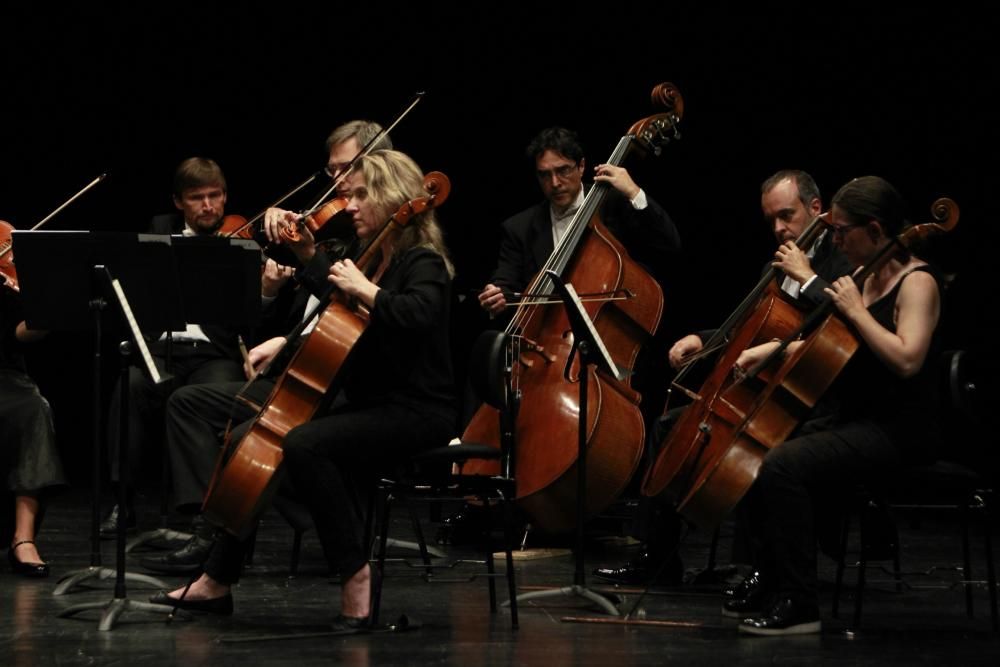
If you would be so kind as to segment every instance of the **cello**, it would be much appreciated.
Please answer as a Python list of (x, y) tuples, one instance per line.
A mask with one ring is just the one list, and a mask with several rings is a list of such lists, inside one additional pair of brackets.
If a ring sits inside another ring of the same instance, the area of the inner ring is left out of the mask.
[[(656, 496), (664, 493), (677, 501), (686, 494), (694, 471), (701, 463), (700, 448), (707, 436), (704, 425), (705, 415), (714, 409), (724, 410), (733, 403), (732, 393), (738, 391), (732, 371), (736, 361), (743, 350), (774, 338), (785, 338), (801, 321), (798, 307), (785, 298), (776, 279), (777, 271), (772, 265), (765, 273), (755, 287), (705, 344), (703, 349), (689, 359), (671, 383), (671, 390), (676, 389), (693, 401), (678, 419), (662, 445), (655, 461), (646, 473), (642, 489), (643, 495)], [(697, 361), (721, 349), (712, 371), (696, 393), (681, 383)], [(802, 251), (811, 248), (825, 228), (823, 216), (817, 216), (807, 226), (795, 242)], [(716, 406), (720, 396), (726, 397)]]
[[(326, 303), (314, 329), (299, 347), (249, 428), (235, 446), (228, 442), (222, 453), (203, 505), (205, 518), (239, 538), (246, 536), (254, 521), (267, 506), (277, 487), (283, 440), (291, 429), (311, 419), (327, 402), (340, 370), (368, 325), (368, 312), (337, 291)], [(430, 172), (424, 176), (424, 188), (429, 195), (405, 202), (388, 220), (354, 261), (362, 272), (371, 265), (383, 243), (393, 231), (408, 224), (413, 217), (442, 204), (450, 193), (450, 181), (441, 172)], [(223, 466), (223, 458), (228, 454), (228, 459)]]
[[(615, 363), (629, 374), (643, 343), (657, 328), (663, 309), (663, 292), (655, 280), (631, 258), (623, 246), (601, 222), (599, 209), (611, 186), (599, 182), (593, 186), (551, 256), (531, 282), (507, 329), (509, 365), (512, 370), (511, 386), (518, 403), (515, 420), (517, 501), (543, 529), (568, 532), (576, 523), (577, 453), (579, 359), (569, 367), (570, 382), (563, 375), (573, 344), (570, 324), (560, 301), (531, 298), (553, 291), (546, 270), (553, 270), (580, 293), (625, 294), (625, 299), (585, 300), (588, 313)], [(638, 466), (645, 437), (643, 420), (639, 410), (640, 394), (631, 387), (628, 377), (623, 382), (590, 367), (588, 379), (591, 394), (587, 417), (587, 496), (584, 510), (589, 514), (602, 510), (620, 493)], [(659, 154), (665, 144), (679, 137), (677, 126), (683, 114), (683, 101), (674, 84), (662, 83), (655, 87), (651, 97), (667, 111), (637, 121), (619, 141), (607, 163), (618, 167), (633, 146)], [(499, 411), (484, 404), (476, 411), (461, 439), (499, 447)], [(496, 463), (473, 460), (464, 467), (469, 474), (496, 474)]]
[[(744, 374), (734, 372), (734, 368), (723, 369), (727, 375), (723, 389), (711, 405), (707, 405), (698, 428), (704, 435), (692, 453), (698, 460), (692, 465), (678, 505), (678, 512), (700, 526), (716, 526), (749, 489), (768, 450), (783, 443), (838, 376), (860, 345), (857, 336), (833, 310), (832, 301), (827, 301), (799, 320), (774, 351)], [(935, 201), (930, 210), (935, 221), (907, 228), (852, 277), (860, 289), (866, 279), (892, 258), (898, 250), (934, 234), (950, 231), (958, 223), (959, 209), (953, 200), (942, 198)], [(808, 333), (793, 354), (783, 355), (788, 345)], [(673, 431), (665, 444), (664, 453), (670, 449)]]

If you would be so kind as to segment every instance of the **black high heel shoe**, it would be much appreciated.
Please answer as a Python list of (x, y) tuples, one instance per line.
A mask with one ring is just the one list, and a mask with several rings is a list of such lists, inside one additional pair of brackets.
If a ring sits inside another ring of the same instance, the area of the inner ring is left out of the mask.
[(23, 562), (18, 559), (15, 554), (15, 550), (20, 546), (26, 544), (34, 544), (34, 540), (22, 540), (13, 544), (8, 551), (8, 559), (13, 573), (30, 578), (43, 578), (49, 576), (49, 567), (47, 563), (35, 563)]

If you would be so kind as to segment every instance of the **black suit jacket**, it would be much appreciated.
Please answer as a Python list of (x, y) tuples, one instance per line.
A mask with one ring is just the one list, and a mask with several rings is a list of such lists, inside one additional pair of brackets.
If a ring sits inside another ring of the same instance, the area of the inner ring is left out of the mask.
[[(238, 329), (220, 325), (204, 325), (200, 327), (210, 341), (218, 350), (220, 356), (232, 359), (242, 364), (242, 359), (238, 345), (238, 337), (240, 333)], [(154, 216), (149, 224), (148, 233), (174, 235), (182, 233), (185, 227), (183, 217), (177, 213), (166, 214)]]
[(809, 304), (817, 304), (827, 299), (824, 289), (829, 286), (831, 282), (842, 276), (852, 274), (853, 268), (846, 256), (834, 246), (831, 233), (827, 232), (820, 240), (810, 264), (818, 277), (810, 283), (807, 289), (802, 291), (798, 301)]
[[(515, 215), (503, 223), (498, 263), (491, 282), (504, 290), (508, 300), (512, 300), (511, 292), (521, 292), (547, 261), (554, 249), (551, 220), (548, 201), (544, 201)], [(627, 249), (632, 257), (656, 273), (666, 260), (680, 249), (680, 236), (668, 214), (647, 194), (647, 208), (637, 211), (624, 196), (612, 189), (608, 194), (601, 210), (602, 221)]]

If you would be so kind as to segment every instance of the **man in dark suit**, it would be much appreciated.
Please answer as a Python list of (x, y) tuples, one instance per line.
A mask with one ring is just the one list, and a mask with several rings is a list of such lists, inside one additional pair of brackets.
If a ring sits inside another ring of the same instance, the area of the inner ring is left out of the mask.
[[(155, 363), (162, 372), (166, 369), (169, 348), (171, 382), (157, 387), (137, 366), (130, 369), (129, 386), (129, 450), (130, 472), (133, 478), (150, 443), (162, 438), (164, 405), (170, 394), (179, 387), (189, 384), (240, 380), (244, 377), (236, 332), (228, 327), (190, 324), (184, 330), (171, 332), (169, 343), (166, 333), (156, 334), (149, 347)], [(153, 217), (148, 232), (159, 234), (178, 234), (186, 236), (214, 236), (222, 223), (227, 191), (225, 177), (218, 164), (207, 158), (193, 157), (183, 161), (174, 173), (173, 200), (177, 213)], [(120, 387), (116, 386), (110, 405), (108, 420), (108, 448), (112, 482), (117, 483), (120, 477), (118, 467)], [(131, 503), (123, 510), (115, 505), (100, 526), (102, 537), (113, 538), (122, 514), (130, 528), (135, 526), (135, 518)], [(174, 479), (175, 486), (185, 481)]]
[[(586, 169), (584, 150), (575, 132), (560, 127), (543, 129), (530, 143), (524, 152), (532, 165), (545, 199), (508, 219), (502, 224), (502, 236), (497, 267), (490, 282), (479, 294), (479, 305), (493, 316), (498, 316), (509, 306), (515, 305), (521, 293), (545, 264), (568, 229), (585, 198), (583, 179)], [(661, 275), (663, 264), (680, 251), (680, 235), (666, 211), (637, 185), (625, 168), (603, 163), (594, 168), (594, 182), (611, 186), (600, 210), (601, 221), (627, 249), (632, 257), (656, 275)], [(447, 518), (438, 539), (454, 542), (463, 541), (474, 534), (474, 526), (479, 523), (474, 514), (480, 511), (477, 506), (467, 505), (463, 510)]]
[[(500, 314), (528, 284), (546, 262), (569, 225), (584, 199), (583, 177), (586, 165), (582, 147), (575, 133), (559, 126), (544, 130), (532, 140), (525, 153), (532, 162), (545, 200), (506, 220), (502, 226), (502, 237), (497, 268), (490, 282), (479, 295), (480, 305), (494, 316)], [(601, 211), (602, 221), (626, 247), (636, 260), (653, 269), (680, 248), (679, 233), (667, 213), (635, 183), (625, 168), (600, 163), (594, 170), (594, 183), (606, 183), (613, 188)]]
[[(766, 263), (765, 271), (773, 266), (778, 269), (777, 281), (787, 296), (808, 308), (826, 298), (823, 291), (835, 279), (850, 272), (851, 267), (846, 257), (833, 246), (831, 232), (823, 232), (810, 248), (800, 249), (794, 243), (813, 219), (823, 211), (820, 192), (814, 180), (808, 173), (798, 170), (780, 170), (764, 181), (761, 187), (761, 208), (764, 219), (779, 244), (773, 261)], [(676, 557), (677, 539), (680, 529), (679, 517), (672, 509), (659, 502), (647, 502), (642, 504), (635, 531), (643, 546), (632, 560), (622, 566), (597, 568), (593, 573), (600, 578), (622, 584), (641, 584), (650, 581), (657, 571), (675, 573), (670, 579), (676, 580), (682, 565)], [(692, 355), (702, 350), (705, 341), (715, 334), (715, 329), (687, 335), (673, 344), (668, 355), (671, 366), (679, 370)], [(676, 408), (654, 422), (650, 431), (649, 452), (658, 450), (683, 408)], [(662, 562), (671, 558), (673, 564), (663, 569)]]

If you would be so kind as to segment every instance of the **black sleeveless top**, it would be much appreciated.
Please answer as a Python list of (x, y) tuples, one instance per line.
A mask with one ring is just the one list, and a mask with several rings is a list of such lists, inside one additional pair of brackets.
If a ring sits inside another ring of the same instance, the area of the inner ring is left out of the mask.
[[(894, 373), (863, 343), (838, 380), (836, 389), (841, 400), (840, 421), (869, 421), (886, 433), (907, 462), (934, 460), (941, 433), (942, 395), (938, 373), (940, 345), (937, 326), (932, 337), (931, 344), (922, 368), (914, 377), (902, 378)], [(935, 278), (940, 293), (941, 279), (935, 268), (926, 265), (912, 268), (901, 277), (891, 291), (869, 306), (868, 310), (880, 325), (895, 334), (896, 326), (893, 317), (897, 298), (903, 282), (909, 274), (915, 271), (925, 271)]]

